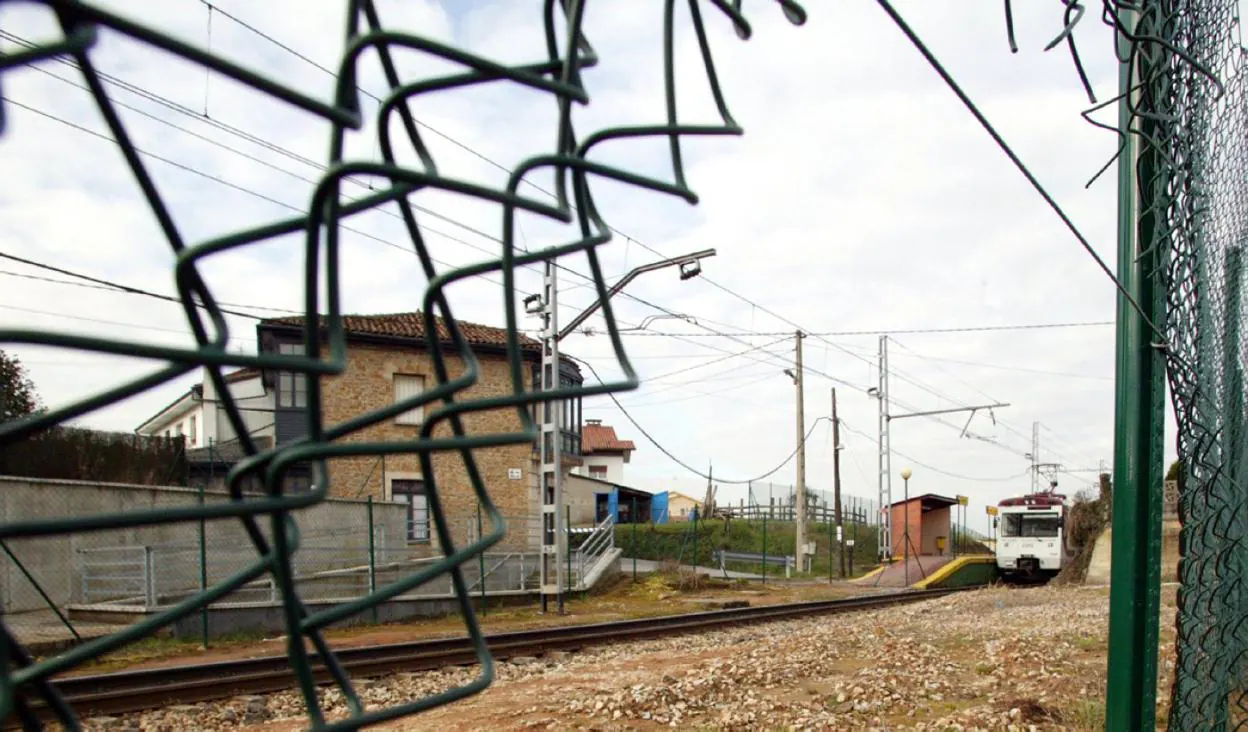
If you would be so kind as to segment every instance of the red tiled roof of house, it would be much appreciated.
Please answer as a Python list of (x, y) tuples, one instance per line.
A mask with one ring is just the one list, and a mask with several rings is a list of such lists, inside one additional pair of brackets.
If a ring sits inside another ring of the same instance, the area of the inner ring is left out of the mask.
[(251, 378), (258, 377), (261, 373), (259, 369), (249, 367), (245, 367), (235, 371), (225, 374), (225, 380), (229, 383), (233, 383)]
[[(382, 336), (398, 338), (425, 339), (424, 319), (420, 311), (399, 313), (364, 315), (343, 315), (344, 329), (348, 334)], [(470, 344), (506, 347), (506, 329), (468, 322), (461, 319), (458, 323), (460, 331)], [(290, 316), (263, 320), (261, 325), (277, 325), (303, 327), (304, 316)], [(451, 342), (451, 334), (443, 319), (435, 316), (438, 342), (447, 343)], [(540, 348), (539, 342), (523, 334), (518, 334), (521, 347), (527, 350)]]
[(619, 439), (613, 427), (594, 422), (588, 422), (582, 426), (582, 454), (591, 454), (595, 452), (611, 452), (636, 450), (635, 443), (630, 440), (623, 440)]

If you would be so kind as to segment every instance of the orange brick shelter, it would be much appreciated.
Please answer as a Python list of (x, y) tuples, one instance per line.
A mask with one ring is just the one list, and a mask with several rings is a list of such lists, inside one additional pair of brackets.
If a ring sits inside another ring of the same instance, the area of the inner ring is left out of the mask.
[[(957, 504), (957, 499), (931, 494), (925, 494), (891, 504), (892, 530), (892, 552), (894, 557), (921, 555), (932, 555), (949, 554), (951, 550), (951, 507)], [(907, 535), (906, 526), (909, 521), (909, 546), (906, 545)]]

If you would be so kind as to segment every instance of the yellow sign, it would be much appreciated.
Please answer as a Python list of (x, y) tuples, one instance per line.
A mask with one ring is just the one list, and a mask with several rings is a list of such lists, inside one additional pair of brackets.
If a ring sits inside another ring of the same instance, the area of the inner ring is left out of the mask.
[(998, 514), (998, 510), (996, 506), (985, 506), (987, 515), (992, 515), (994, 516)]
[(959, 505), (965, 506), (969, 504), (969, 499), (967, 496), (960, 495), (956, 496)]

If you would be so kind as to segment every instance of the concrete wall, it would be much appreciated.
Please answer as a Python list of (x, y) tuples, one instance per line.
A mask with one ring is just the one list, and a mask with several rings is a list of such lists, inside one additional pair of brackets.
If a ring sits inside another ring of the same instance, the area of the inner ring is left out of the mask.
[[(936, 537), (945, 536), (945, 554), (949, 554), (952, 548), (951, 521), (951, 508), (947, 506), (930, 510), (926, 512), (922, 511), (919, 497), (910, 500), (908, 510), (905, 503), (900, 502), (891, 507), (893, 530), (893, 556), (901, 556), (909, 552), (912, 556), (916, 550), (922, 555), (937, 555)], [(906, 547), (906, 526), (907, 516), (909, 523), (909, 538), (914, 546)]]
[(614, 487), (603, 483), (574, 474), (566, 477), (563, 484), (565, 501), (570, 510), (571, 525), (575, 527), (593, 525), (596, 521), (596, 493), (611, 493)]
[(936, 539), (940, 537), (944, 537), (944, 554), (950, 554), (952, 550), (951, 515), (951, 507), (943, 507), (925, 512), (922, 516), (921, 526), (922, 540), (920, 547), (920, 554), (938, 554)]
[(682, 494), (669, 493), (669, 519), (672, 521), (684, 521), (691, 520), (693, 511), (698, 505), (697, 501)]
[(590, 467), (606, 467), (606, 476), (599, 478), (612, 483), (625, 484), (624, 475), (624, 458), (620, 455), (589, 455), (582, 457), (583, 465), (576, 468), (572, 471), (576, 474), (588, 477), (600, 477), (591, 474)]
[[(198, 522), (154, 525), (121, 530), (107, 530), (7, 540), (8, 547), (58, 605), (82, 599), (81, 563), (111, 557), (126, 561), (142, 560), (144, 546), (153, 546), (162, 591), (197, 585), (199, 575)], [(197, 491), (183, 488), (0, 477), (0, 520), (5, 524), (197, 505)], [(335, 499), (295, 512), (303, 543), (296, 557), (301, 569), (355, 562), (367, 557), (368, 527), (367, 504), (361, 501)], [(242, 568), (256, 557), (238, 519), (207, 521), (205, 528), (209, 556), (210, 582)], [(0, 593), (5, 614), (40, 609), (47, 607), (13, 561), (6, 556), (0, 562)], [(401, 505), (377, 502), (373, 505), (374, 524), (377, 528), (376, 548), (385, 555), (404, 551), (404, 511)], [(211, 491), (204, 496), (209, 503), (225, 502), (229, 496)], [(266, 536), (271, 536), (270, 519), (262, 518), (259, 523)], [(117, 552), (89, 551), (118, 546), (133, 547)], [(116, 573), (123, 574), (130, 570), (123, 567)]]

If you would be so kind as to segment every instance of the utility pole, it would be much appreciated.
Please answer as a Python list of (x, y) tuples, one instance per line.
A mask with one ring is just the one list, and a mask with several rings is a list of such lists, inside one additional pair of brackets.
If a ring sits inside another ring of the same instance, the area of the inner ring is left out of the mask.
[[(559, 615), (564, 613), (564, 593), (567, 581), (565, 565), (568, 539), (563, 496), (562, 440), (566, 425), (563, 415), (564, 400), (549, 400), (541, 402), (540, 411), (538, 492), (540, 496), (541, 540), (540, 568), (541, 612), (547, 613), (549, 596), (557, 597)], [(641, 274), (673, 266), (680, 266), (680, 280), (692, 279), (700, 273), (700, 260), (717, 254), (713, 248), (663, 260), (634, 268), (608, 289), (605, 298), (597, 300), (561, 329), (558, 323), (557, 263), (552, 259), (545, 260), (543, 292), (525, 297), (526, 312), (540, 316), (543, 320), (541, 367), (539, 381), (543, 393), (561, 388), (559, 342), (570, 334), (602, 306), (603, 302), (617, 294), (630, 282)]]
[[(563, 501), (562, 438), (562, 400), (542, 402), (540, 409), (543, 417), (539, 437), (540, 443), (539, 488), (541, 499), (541, 520), (542, 548), (540, 559), (541, 611), (547, 613), (549, 597), (553, 594), (557, 599), (559, 615), (564, 614), (565, 563), (561, 560), (566, 555), (567, 529), (564, 525)], [(560, 383), (559, 335), (557, 301), (557, 265), (553, 259), (544, 262), (544, 284), (540, 311), (544, 322), (540, 380), (542, 392), (558, 390)]]
[(799, 329), (796, 333), (796, 372), (795, 377), (797, 398), (796, 421), (796, 433), (797, 443), (796, 456), (797, 460), (796, 507), (795, 517), (796, 527), (796, 552), (799, 571), (805, 571), (808, 554), (806, 550), (806, 520), (807, 514), (805, 472), (805, 441), (802, 342), (804, 335)]
[(879, 345), (879, 368), (878, 385), (875, 389), (879, 403), (878, 420), (878, 508), (879, 512), (877, 537), (878, 553), (881, 563), (892, 559), (891, 459), (888, 376), (889, 372), (888, 361), (887, 336), (880, 336)]
[(1007, 402), (896, 414), (890, 414), (888, 378), (888, 336), (879, 336), (879, 376), (878, 385), (868, 390), (868, 394), (878, 399), (879, 404), (878, 423), (879, 427), (878, 448), (879, 473), (878, 477), (879, 513), (878, 551), (881, 563), (893, 558), (893, 532), (891, 504), (891, 446), (890, 423), (895, 419), (929, 416), (969, 411), (970, 415), (960, 435), (965, 437), (971, 421), (978, 411), (986, 410), (993, 416), (993, 409), (1009, 406)]
[(839, 427), (839, 420), (837, 414), (837, 407), (836, 390), (834, 386), (831, 390), (831, 412), (833, 425), (834, 499), (834, 518), (836, 525), (836, 539), (838, 547), (840, 578), (845, 578), (845, 559), (843, 533), (840, 471), (840, 461), (839, 456), (841, 449)]

